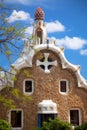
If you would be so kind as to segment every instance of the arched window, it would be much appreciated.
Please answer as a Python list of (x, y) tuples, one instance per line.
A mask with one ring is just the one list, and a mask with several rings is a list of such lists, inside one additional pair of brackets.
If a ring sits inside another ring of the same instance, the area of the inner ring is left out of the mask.
[(23, 91), (25, 94), (29, 94), (29, 95), (33, 94), (34, 90), (34, 83), (32, 79), (25, 79), (23, 83)]
[(65, 79), (61, 79), (60, 81), (59, 88), (59, 92), (62, 94), (67, 94), (69, 90), (69, 82)]

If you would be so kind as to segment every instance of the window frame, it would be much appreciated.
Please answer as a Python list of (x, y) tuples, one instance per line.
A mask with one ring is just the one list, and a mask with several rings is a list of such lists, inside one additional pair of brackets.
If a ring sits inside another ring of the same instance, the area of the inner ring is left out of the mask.
[(23, 129), (23, 110), (21, 109), (12, 109), (10, 110), (9, 111), (9, 122), (11, 125), (11, 111), (21, 111), (21, 127), (12, 127), (12, 130), (19, 130)]
[[(25, 79), (23, 82), (23, 90), (24, 94), (32, 95), (34, 91), (34, 83), (33, 79)], [(32, 81), (32, 92), (26, 92), (25, 89), (26, 86), (25, 85), (26, 81)]]
[[(81, 110), (80, 108), (71, 108), (69, 111), (69, 123), (71, 123), (71, 122), (70, 118), (71, 119), (70, 115), (70, 111), (73, 110), (78, 110), (79, 114), (79, 125), (83, 124), (81, 123), (82, 119)], [(74, 125), (72, 124), (72, 126), (76, 126)]]
[[(59, 83), (59, 93), (67, 95), (65, 94), (68, 94), (69, 90), (69, 81), (66, 79), (61, 79)], [(66, 82), (66, 92), (62, 92), (61, 89), (61, 82), (64, 81)]]

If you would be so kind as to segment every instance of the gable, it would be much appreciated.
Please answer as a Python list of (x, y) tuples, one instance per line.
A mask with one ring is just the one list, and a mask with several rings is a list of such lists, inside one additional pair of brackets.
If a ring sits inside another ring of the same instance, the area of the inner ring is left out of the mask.
[[(59, 67), (60, 67), (63, 71), (68, 70), (76, 79), (78, 85), (76, 86), (80, 87), (85, 88), (87, 89), (87, 84), (85, 79), (81, 76), (80, 71), (80, 66), (77, 66), (72, 64), (68, 61), (67, 60), (64, 55), (63, 50), (64, 50), (61, 46), (61, 48), (55, 46), (51, 44), (49, 44), (49, 46), (46, 44), (40, 44), (42, 45), (38, 45), (31, 47), (33, 46), (28, 46), (28, 48), (24, 48), (23, 53), (21, 56), (21, 57), (18, 58), (15, 63), (11, 65), (10, 72), (11, 73), (13, 73), (13, 76), (9, 75), (9, 80), (10, 86), (14, 86), (14, 82), (13, 78), (15, 78), (16, 74), (22, 69), (27, 67), (28, 69), (28, 67), (32, 68), (33, 66), (39, 68), (39, 67), (41, 63), (40, 59), (41, 60), (43, 60), (43, 58), (40, 58), (45, 56), (45, 54), (49, 56), (46, 57), (48, 58), (48, 62), (44, 64), (49, 64), (47, 63), (52, 62), (52, 65), (50, 65), (51, 70), (55, 71), (53, 72), (59, 71), (55, 69)], [(50, 72), (48, 68), (47, 70), (49, 72)], [(37, 62), (39, 61), (39, 65)], [(52, 61), (49, 61), (50, 60)], [(43, 69), (43, 66), (42, 67)]]

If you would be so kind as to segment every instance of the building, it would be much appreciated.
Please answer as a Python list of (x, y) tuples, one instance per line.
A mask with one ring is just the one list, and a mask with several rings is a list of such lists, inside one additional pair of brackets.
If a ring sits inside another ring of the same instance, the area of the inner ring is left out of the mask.
[[(77, 66), (72, 64), (68, 62), (64, 55), (64, 48), (62, 47), (58, 47), (55, 45), (56, 41), (52, 40), (47, 37), (45, 25), (44, 20), (44, 13), (43, 11), (40, 7), (36, 9), (35, 14), (35, 22), (33, 28), (32, 37), (29, 41), (25, 41), (25, 46), (21, 55), (15, 62), (15, 63), (11, 65), (10, 73), (8, 74), (5, 72), (1, 71), (0, 75), (0, 95), (4, 96), (6, 100), (7, 99), (11, 99), (13, 100), (13, 104), (15, 104), (15, 109), (14, 107), (10, 109), (9, 108), (9, 104), (8, 102), (8, 107), (4, 107), (1, 100), (0, 101), (0, 118), (8, 120), (12, 125), (13, 130), (32, 130), (37, 127), (41, 127), (43, 121), (47, 121), (49, 117), (53, 119), (57, 116), (58, 117), (63, 121), (67, 121), (73, 124), (73, 126), (83, 124), (81, 123), (87, 122), (87, 84), (84, 78), (81, 76), (80, 71), (80, 66)], [(8, 79), (3, 77), (8, 76)], [(26, 94), (25, 98), (22, 96)], [(7, 85), (11, 87), (8, 88)]]

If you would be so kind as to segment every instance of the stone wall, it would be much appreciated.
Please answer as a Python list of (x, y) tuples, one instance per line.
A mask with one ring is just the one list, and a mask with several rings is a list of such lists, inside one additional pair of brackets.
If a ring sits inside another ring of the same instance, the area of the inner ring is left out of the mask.
[[(82, 88), (79, 88), (77, 82), (77, 80), (75, 74), (72, 70), (68, 69), (62, 69), (61, 61), (58, 55), (59, 54), (57, 54), (53, 52), (48, 49), (49, 50), (43, 50), (39, 52), (37, 52), (33, 59), (33, 66), (29, 68), (25, 68), (19, 71), (16, 77), (18, 79), (15, 81), (15, 85), (14, 88), (17, 88), (20, 92), (20, 96), (16, 97), (11, 94), (13, 88), (9, 89), (3, 89), (1, 92), (1, 94), (5, 96), (6, 98), (10, 99), (10, 98), (14, 100), (14, 104), (16, 105), (16, 108), (24, 110), (23, 111), (23, 130), (32, 130), (38, 126), (37, 124), (38, 116), (38, 104), (43, 100), (51, 100), (57, 104), (58, 117), (62, 120), (65, 121), (69, 121), (69, 113), (70, 109), (75, 108), (79, 108), (81, 111), (81, 121), (82, 123), (87, 121), (87, 90)], [(44, 56), (41, 54), (45, 52), (46, 53), (50, 53), (50, 58), (57, 61), (58, 64), (56, 68), (54, 65), (51, 69), (49, 74), (44, 73), (44, 71), (40, 66), (36, 66), (36, 60)], [(33, 79), (34, 83), (34, 93), (31, 95), (29, 96), (33, 99), (31, 100), (29, 100), (27, 99), (23, 101), (23, 81), (26, 79), (30, 79), (28, 78)], [(61, 79), (65, 79), (69, 81), (69, 92), (66, 94), (65, 95), (60, 93), (59, 90), (59, 83)], [(7, 119), (8, 121), (8, 114), (9, 108), (5, 109), (5, 107), (3, 110), (3, 106), (0, 102), (0, 118)]]

